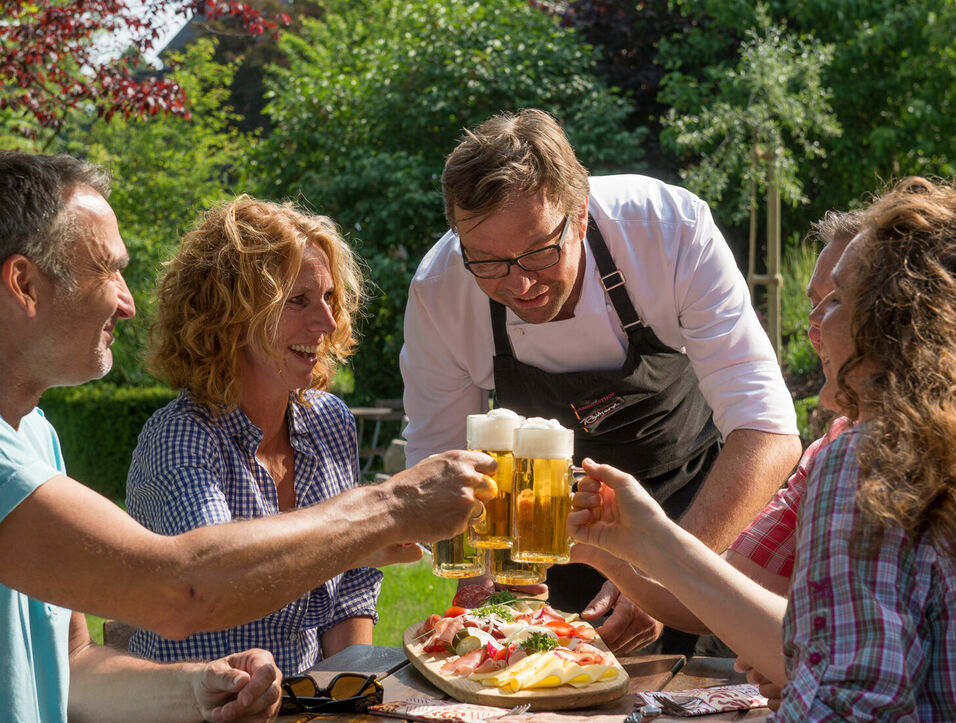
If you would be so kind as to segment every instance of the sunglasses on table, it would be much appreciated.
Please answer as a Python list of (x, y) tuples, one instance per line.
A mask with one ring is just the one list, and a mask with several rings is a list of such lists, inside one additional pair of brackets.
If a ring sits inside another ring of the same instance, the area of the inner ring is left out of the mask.
[(380, 704), (383, 699), (383, 687), (374, 674), (340, 673), (331, 680), (327, 687), (321, 688), (309, 675), (297, 675), (286, 678), (282, 684), (283, 695), (280, 714), (309, 713), (363, 713), (372, 705)]

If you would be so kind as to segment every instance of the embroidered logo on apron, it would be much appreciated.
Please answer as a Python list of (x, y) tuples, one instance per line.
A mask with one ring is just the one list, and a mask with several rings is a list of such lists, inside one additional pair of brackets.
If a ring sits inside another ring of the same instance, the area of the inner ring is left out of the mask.
[(623, 400), (615, 394), (608, 394), (602, 398), (579, 405), (572, 403), (570, 405), (580, 426), (584, 432), (589, 432), (591, 427), (604, 417), (623, 406)]

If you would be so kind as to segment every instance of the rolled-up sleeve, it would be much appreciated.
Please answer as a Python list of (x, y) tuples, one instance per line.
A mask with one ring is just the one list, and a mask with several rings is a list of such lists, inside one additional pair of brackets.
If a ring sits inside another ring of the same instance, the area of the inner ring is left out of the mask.
[(674, 296), (680, 339), (697, 375), (701, 391), (713, 410), (715, 424), (725, 437), (733, 430), (742, 428), (782, 434), (797, 434), (796, 415), (773, 348), (753, 308), (745, 279), (737, 267), (733, 254), (715, 225), (709, 207), (695, 198), (695, 223), (684, 227), (683, 233), (693, 236), (689, 243), (680, 244), (675, 271)]
[[(441, 287), (450, 282), (420, 273), (411, 284), (404, 320), (404, 343), (400, 355), (400, 365), (404, 386), (404, 406), (409, 422), (403, 433), (408, 442), (405, 451), (406, 462), (409, 467), (432, 453), (465, 447), (465, 420), (467, 415), (481, 411), (483, 392), (475, 380), (476, 374), (467, 365), (482, 357), (490, 375), (491, 353), (490, 339), (481, 338), (484, 331), (481, 327), (487, 325), (490, 336), (490, 324), (469, 323), (469, 318), (482, 313), (489, 315), (487, 297), (477, 296), (477, 305), (470, 304), (472, 297), (442, 292)], [(483, 354), (473, 353), (476, 348), (485, 349)], [(429, 261), (427, 256), (421, 265), (426, 268)]]
[(335, 590), (330, 592), (330, 596), (333, 601), (333, 609), (330, 616), (321, 620), (320, 634), (351, 617), (366, 616), (371, 618), (375, 624), (379, 621), (376, 605), (384, 575), (377, 568), (363, 567), (346, 571), (335, 583)]

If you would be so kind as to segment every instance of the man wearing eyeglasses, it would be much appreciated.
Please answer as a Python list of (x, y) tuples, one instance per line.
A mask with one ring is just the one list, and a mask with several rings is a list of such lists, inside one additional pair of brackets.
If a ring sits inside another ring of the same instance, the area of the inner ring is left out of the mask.
[[(798, 459), (800, 448), (793, 406), (772, 348), (750, 304), (748, 289), (705, 203), (686, 191), (643, 176), (588, 177), (560, 127), (546, 112), (529, 109), (495, 116), (467, 135), (447, 159), (443, 177), (444, 207), (452, 229), (426, 254), (410, 286), (401, 363), (408, 417), (406, 457), (409, 465), (434, 452), (463, 446), (466, 414), (485, 410), (492, 389), (495, 403), (524, 415), (555, 418), (575, 431), (575, 461), (588, 457), (617, 466), (636, 476), (684, 526), (716, 550), (723, 550), (766, 503)], [(548, 580), (553, 605), (594, 618), (614, 610), (599, 630), (613, 650), (630, 650), (658, 637), (661, 628), (606, 583), (595, 597), (602, 579), (585, 565), (550, 568)], [(684, 653), (691, 641), (672, 640), (667, 648)]]

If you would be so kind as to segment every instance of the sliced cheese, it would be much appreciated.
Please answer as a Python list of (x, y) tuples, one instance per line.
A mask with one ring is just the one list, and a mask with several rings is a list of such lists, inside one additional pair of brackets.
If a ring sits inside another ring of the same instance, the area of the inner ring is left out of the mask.
[(612, 679), (618, 675), (617, 669), (612, 666), (593, 664), (582, 666), (570, 660), (559, 658), (549, 651), (533, 654), (502, 670), (470, 675), (469, 679), (480, 681), (484, 686), (501, 688), (508, 692), (515, 692), (525, 689), (555, 687), (566, 684), (576, 687), (583, 687), (599, 680)]

